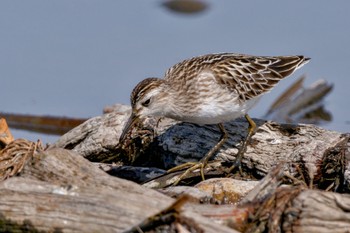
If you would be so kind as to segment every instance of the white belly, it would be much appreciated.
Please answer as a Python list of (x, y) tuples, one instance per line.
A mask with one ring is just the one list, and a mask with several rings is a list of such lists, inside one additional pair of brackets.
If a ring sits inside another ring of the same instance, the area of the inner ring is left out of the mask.
[(181, 116), (184, 118), (178, 120), (199, 124), (215, 124), (227, 122), (243, 116), (258, 102), (259, 98), (257, 98), (250, 100), (246, 101), (244, 104), (240, 104), (234, 99), (229, 100), (224, 103), (220, 102), (214, 99), (211, 101), (202, 104), (197, 112), (191, 116)]

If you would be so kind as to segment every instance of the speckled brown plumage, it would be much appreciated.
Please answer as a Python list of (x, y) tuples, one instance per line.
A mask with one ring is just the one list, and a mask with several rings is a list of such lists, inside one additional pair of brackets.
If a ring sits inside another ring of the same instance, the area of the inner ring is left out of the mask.
[(294, 72), (297, 68), (306, 63), (310, 59), (303, 56), (278, 56), (274, 57), (268, 56), (253, 56), (240, 54), (224, 53), (222, 54), (210, 54), (185, 60), (175, 65), (168, 70), (165, 75), (165, 79), (169, 82), (183, 82), (184, 85), (187, 79), (188, 80), (192, 79), (204, 70), (208, 70), (212, 71), (218, 83), (224, 88), (228, 88), (239, 95), (239, 99), (244, 101), (258, 96), (270, 90), (282, 79)]
[(131, 129), (133, 124), (142, 116), (151, 116), (168, 117), (181, 121), (199, 124), (218, 124), (223, 136), (219, 142), (202, 160), (199, 166), (195, 165), (187, 170), (185, 174), (200, 167), (202, 172), (208, 160), (226, 140), (227, 134), (222, 123), (245, 116), (250, 125), (247, 138), (240, 151), (237, 159), (239, 163), (244, 152), (246, 143), (255, 130), (255, 124), (247, 114), (263, 94), (269, 92), (279, 81), (293, 73), (297, 69), (308, 62), (309, 58), (302, 56), (256, 56), (228, 53), (212, 54), (191, 58), (178, 63), (170, 68), (165, 74), (164, 79), (154, 78), (149, 78), (142, 81), (133, 89), (131, 96), (132, 113), (119, 140), (124, 140), (126, 133)]

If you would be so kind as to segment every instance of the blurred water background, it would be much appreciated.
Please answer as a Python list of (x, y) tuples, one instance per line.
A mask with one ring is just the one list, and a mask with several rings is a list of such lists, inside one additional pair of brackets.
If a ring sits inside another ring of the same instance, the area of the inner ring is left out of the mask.
[[(153, 76), (162, 77), (167, 68), (184, 59), (202, 54), (224, 52), (233, 52), (257, 55), (290, 55), (301, 54), (312, 58), (311, 62), (298, 71), (291, 77), (283, 81), (269, 94), (263, 97), (259, 103), (249, 114), (253, 117), (262, 117), (275, 98), (300, 75), (307, 74), (306, 85), (322, 78), (334, 84), (334, 89), (325, 100), (326, 109), (332, 113), (333, 119), (321, 127), (344, 132), (350, 132), (349, 76), (350, 50), (349, 44), (350, 38), (350, 1), (343, 0), (335, 1), (320, 0), (316, 1), (284, 1), (272, 0), (258, 1), (206, 0), (207, 8), (202, 12), (190, 14), (175, 12), (164, 6), (161, 0), (114, 1), (70, 0), (51, 1), (41, 0), (22, 1), (12, 0), (0, 1), (0, 111), (14, 113), (77, 117), (92, 117), (102, 114), (103, 107), (117, 103), (129, 104), (129, 95), (134, 86), (144, 78)], [(41, 139), (45, 142), (54, 142), (59, 136), (49, 136), (12, 129), (15, 138), (21, 137), (31, 140)]]

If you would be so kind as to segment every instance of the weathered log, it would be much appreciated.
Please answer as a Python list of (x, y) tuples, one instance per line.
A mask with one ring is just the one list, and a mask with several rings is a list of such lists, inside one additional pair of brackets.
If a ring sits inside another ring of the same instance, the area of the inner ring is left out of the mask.
[(63, 230), (67, 232), (88, 232), (95, 231), (112, 232), (121, 231), (128, 227), (137, 223), (147, 217), (147, 213), (156, 213), (171, 203), (171, 199), (154, 191), (143, 188), (131, 182), (109, 176), (76, 153), (60, 149), (55, 149), (36, 153), (25, 166), (18, 178), (14, 177), (0, 183), (0, 205), (2, 217), (2, 226), (11, 225), (24, 225), (30, 222), (34, 229), (48, 231)]
[[(197, 126), (193, 124), (176, 122), (170, 119), (163, 119), (159, 120), (151, 118), (145, 119), (141, 125), (129, 133), (130, 140), (123, 144), (119, 145), (119, 138), (125, 122), (130, 114), (130, 108), (126, 106), (120, 106), (118, 110), (89, 120), (61, 137), (52, 147), (58, 147), (72, 149), (92, 161), (110, 160), (115, 162), (122, 161), (126, 164), (139, 164), (166, 169), (190, 161), (199, 160), (216, 144), (220, 137), (220, 132), (216, 125)], [(291, 176), (303, 176), (304, 182), (317, 184), (322, 180), (321, 186), (330, 185), (334, 182), (340, 182), (345, 188), (349, 189), (349, 181), (344, 175), (349, 167), (344, 156), (349, 147), (349, 135), (323, 129), (314, 125), (296, 124), (281, 124), (255, 119), (258, 128), (247, 148), (242, 161), (242, 169), (251, 177), (260, 178), (265, 176), (269, 170), (277, 164), (283, 162), (289, 165), (287, 169)], [(214, 170), (214, 174), (218, 173), (223, 174), (220, 168), (225, 167), (225, 162), (234, 161), (237, 152), (241, 142), (246, 136), (248, 124), (245, 120), (240, 119), (224, 124), (230, 135), (228, 140), (213, 158), (222, 163), (214, 163), (205, 170), (207, 174)], [(164, 187), (171, 184), (173, 175), (171, 174), (153, 182), (147, 187)]]
[(350, 228), (350, 195), (343, 195), (335, 193), (309, 190), (299, 194), (293, 201), (291, 205), (285, 210), (284, 215), (288, 217), (288, 218), (283, 227), (284, 232), (320, 232), (318, 233), (327, 232), (348, 232)]

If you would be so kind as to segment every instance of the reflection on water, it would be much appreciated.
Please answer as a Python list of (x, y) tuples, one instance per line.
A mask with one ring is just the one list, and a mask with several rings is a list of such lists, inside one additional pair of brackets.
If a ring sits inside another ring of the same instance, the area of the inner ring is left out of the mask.
[[(64, 116), (78, 118), (87, 118), (100, 115), (104, 107), (116, 103), (129, 103), (129, 96), (132, 89), (138, 82), (147, 77), (162, 76), (167, 68), (184, 59), (208, 53), (233, 52), (257, 55), (290, 55), (301, 54), (313, 58), (310, 62), (290, 78), (284, 80), (270, 93), (262, 98), (258, 104), (249, 114), (253, 117), (263, 117), (274, 100), (304, 72), (307, 74), (306, 87), (321, 78), (334, 85), (334, 89), (324, 101), (324, 106), (332, 115), (333, 121), (322, 126), (327, 128), (343, 132), (350, 132), (350, 109), (348, 105), (350, 80), (348, 74), (350, 30), (343, 30), (350, 25), (350, 2), (345, 0), (336, 3), (325, 0), (317, 1), (317, 8), (312, 1), (299, 4), (269, 0), (263, 1), (192, 1), (203, 5), (194, 10), (176, 8), (172, 4), (178, 4), (182, 0), (164, 1), (159, 0), (141, 1), (105, 1), (101, 2), (85, 1), (78, 4), (73, 1), (46, 1), (35, 0), (22, 2), (20, 7), (13, 1), (0, 1), (1, 33), (0, 44), (1, 112), (36, 115)], [(35, 141), (40, 137), (44, 142), (56, 140), (56, 138), (16, 130), (13, 133), (16, 138), (22, 137)], [(189, 13), (178, 14), (173, 12), (201, 12), (193, 17), (187, 17)]]

